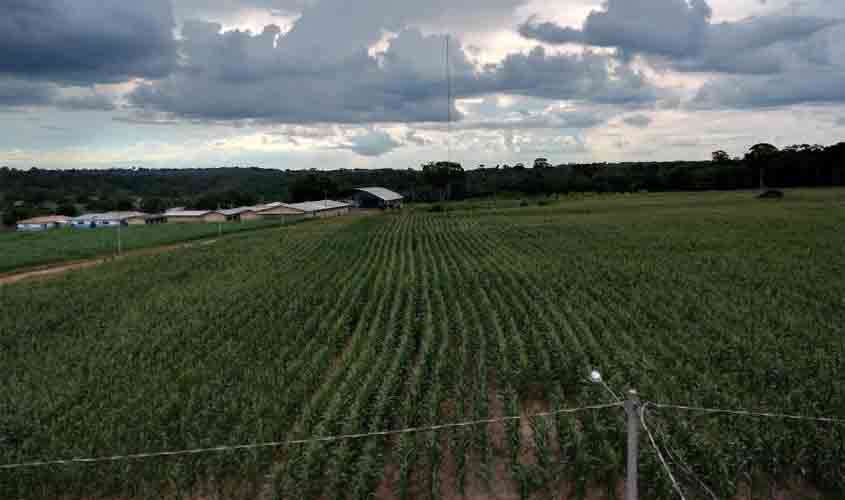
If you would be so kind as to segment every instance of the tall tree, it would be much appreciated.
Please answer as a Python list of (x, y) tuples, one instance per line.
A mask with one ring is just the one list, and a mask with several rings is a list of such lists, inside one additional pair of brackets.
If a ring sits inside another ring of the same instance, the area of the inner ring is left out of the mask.
[(537, 158), (534, 162), (534, 167), (532, 168), (539, 169), (548, 168), (552, 167), (552, 166), (548, 159), (544, 158)]
[(766, 190), (766, 169), (779, 152), (778, 148), (768, 143), (760, 143), (751, 147), (745, 158), (751, 165), (759, 171), (759, 186), (761, 190)]
[(728, 153), (722, 150), (719, 150), (712, 153), (712, 161), (715, 163), (728, 163), (731, 159)]
[(428, 163), (422, 166), (423, 171), (423, 175), (427, 182), (440, 192), (440, 201), (451, 198), (452, 184), (456, 181), (464, 179), (465, 173), (463, 168), (459, 163), (453, 162), (441, 161)]

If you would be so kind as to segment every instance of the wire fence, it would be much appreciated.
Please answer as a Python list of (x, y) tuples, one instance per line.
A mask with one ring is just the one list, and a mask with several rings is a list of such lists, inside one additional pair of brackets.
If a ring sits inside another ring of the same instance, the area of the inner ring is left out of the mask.
[(0, 470), (5, 470), (79, 464), (90, 464), (155, 458), (193, 455), (273, 448), (319, 443), (353, 440), (368, 438), (420, 433), (459, 428), (493, 424), (536, 418), (545, 418), (567, 414), (573, 414), (587, 411), (608, 409), (623, 406), (622, 402), (586, 406), (525, 415), (490, 418), (420, 427), (410, 427), (401, 429), (352, 434), (308, 438), (303, 439), (232, 445), (224, 445), (212, 447), (128, 454), (97, 457), (43, 460), (0, 465)]
[(744, 410), (733, 410), (709, 408), (672, 404), (665, 404), (648, 402), (648, 405), (660, 409), (672, 409), (716, 415), (728, 415), (761, 418), (770, 418), (786, 420), (795, 420), (812, 421), (822, 423), (845, 424), (845, 418), (808, 416), (767, 412), (759, 412)]
[[(845, 425), (845, 418), (829, 416), (816, 416), (760, 411), (712, 408), (696, 406), (645, 401), (634, 406), (635, 411), (630, 413), (625, 401), (617, 400), (610, 403), (568, 408), (538, 413), (488, 418), (441, 424), (353, 434), (344, 434), (296, 439), (209, 447), (79, 458), (49, 459), (4, 464), (0, 465), (0, 471), (11, 471), (51, 467), (64, 467), (76, 465), (124, 462), (160, 458), (177, 457), (290, 447), (302, 445), (358, 440), (370, 438), (425, 433), (527, 420), (541, 419), (614, 409), (626, 409), (627, 418), (636, 419), (641, 429), (645, 431), (647, 442), (656, 455), (659, 466), (668, 478), (671, 489), (680, 500), (688, 500), (683, 488), (693, 488), (715, 500), (718, 496), (693, 469), (683, 461), (679, 454), (673, 453), (666, 435), (659, 427), (653, 428), (650, 424), (649, 410), (668, 410), (712, 416), (806, 421), (818, 424)], [(696, 483), (686, 482), (684, 487), (673, 469), (683, 472), (687, 479), (693, 478)], [(655, 433), (662, 436), (662, 448), (659, 443)]]
[[(646, 433), (662, 467), (669, 479), (675, 492), (681, 500), (687, 499), (680, 485), (647, 423), (646, 412), (649, 407), (714, 416), (743, 417), (747, 418), (787, 420), (810, 422), (818, 424), (826, 424), (841, 425), (845, 424), (845, 418), (824, 416), (815, 416), (759, 411), (712, 408), (698, 406), (662, 403), (646, 402), (640, 407), (640, 416), (641, 424)], [(714, 500), (718, 498), (711, 488), (706, 485), (690, 468), (674, 460), (678, 466), (694, 478), (700, 487)], [(667, 454), (672, 454), (667, 445), (666, 450)]]
[[(0, 470), (10, 470), (28, 468), (90, 464), (159, 458), (242, 451), (341, 441), (419, 433), (503, 423), (528, 419), (543, 418), (624, 407), (622, 400), (610, 403), (584, 406), (531, 414), (490, 418), (426, 426), (363, 433), (316, 437), (300, 439), (229, 445), (189, 449), (122, 454), (94, 457), (58, 459), (46, 459), (0, 465)], [(845, 418), (833, 417), (825, 417), (754, 411), (711, 408), (675, 404), (659, 403), (646, 401), (640, 405), (639, 414), (640, 422), (673, 484), (683, 499), (676, 480), (669, 467), (647, 423), (647, 408), (668, 409), (714, 415), (810, 421), (820, 423), (845, 424)]]
[(687, 500), (680, 486), (666, 460), (660, 448), (657, 444), (651, 431), (646, 421), (646, 412), (650, 403), (646, 402), (639, 407), (639, 417), (641, 425), (646, 432), (650, 442), (670, 480), (674, 489), (682, 500)]

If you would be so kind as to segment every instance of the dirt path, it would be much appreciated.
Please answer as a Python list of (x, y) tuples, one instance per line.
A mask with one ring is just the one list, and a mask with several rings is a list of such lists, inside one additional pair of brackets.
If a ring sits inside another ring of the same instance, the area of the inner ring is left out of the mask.
[(125, 252), (119, 256), (112, 255), (83, 260), (64, 262), (4, 274), (0, 274), (0, 286), (36, 279), (44, 279), (57, 276), (71, 271), (89, 268), (110, 262), (132, 257), (154, 255), (197, 246), (206, 246), (216, 243), (220, 238), (200, 240), (188, 242), (141, 249)]

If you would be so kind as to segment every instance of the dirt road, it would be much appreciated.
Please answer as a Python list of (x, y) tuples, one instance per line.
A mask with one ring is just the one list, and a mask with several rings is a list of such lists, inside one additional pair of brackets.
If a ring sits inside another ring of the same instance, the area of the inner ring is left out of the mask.
[(197, 246), (204, 246), (216, 243), (219, 239), (209, 239), (189, 242), (135, 250), (126, 252), (119, 256), (114, 255), (76, 261), (64, 262), (17, 271), (0, 275), (0, 286), (36, 279), (44, 279), (57, 276), (75, 270), (84, 269), (127, 258), (148, 255), (156, 255), (181, 249), (185, 249)]

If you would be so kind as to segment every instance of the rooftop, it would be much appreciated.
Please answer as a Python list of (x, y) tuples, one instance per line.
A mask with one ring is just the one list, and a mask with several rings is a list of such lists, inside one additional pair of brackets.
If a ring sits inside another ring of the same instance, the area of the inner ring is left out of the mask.
[(240, 207), (238, 208), (219, 210), (218, 212), (224, 215), (229, 216), (233, 216), (242, 214), (248, 212), (252, 212), (256, 210), (255, 207)]
[(130, 211), (124, 212), (113, 212), (99, 213), (85, 214), (74, 218), (71, 220), (77, 222), (92, 221), (120, 221), (132, 218), (141, 217), (145, 217), (148, 215), (142, 212)]
[(265, 204), (257, 205), (249, 208), (253, 209), (255, 212), (259, 213), (280, 208), (286, 208), (300, 211), (302, 210), (293, 205), (279, 202), (274, 202)]
[(56, 215), (47, 216), (37, 217), (32, 218), (18, 221), (18, 224), (38, 224), (61, 223), (69, 223), (71, 219), (69, 217)]
[(294, 204), (288, 205), (289, 207), (306, 212), (318, 212), (328, 210), (346, 208), (352, 206), (348, 203), (329, 200), (322, 200), (320, 201), (314, 201)]
[(360, 191), (368, 193), (372, 195), (385, 201), (395, 201), (404, 199), (404, 197), (400, 194), (385, 188), (377, 187), (370, 187), (366, 188), (359, 188), (355, 191)]
[(164, 215), (168, 217), (202, 217), (212, 213), (221, 213), (223, 212), (218, 212), (203, 210), (168, 210)]
[(252, 207), (247, 207), (256, 211), (260, 211), (267, 210), (275, 208), (282, 206), (284, 206), (284, 204), (280, 202), (271, 202), (273, 203), (269, 203), (256, 205)]

